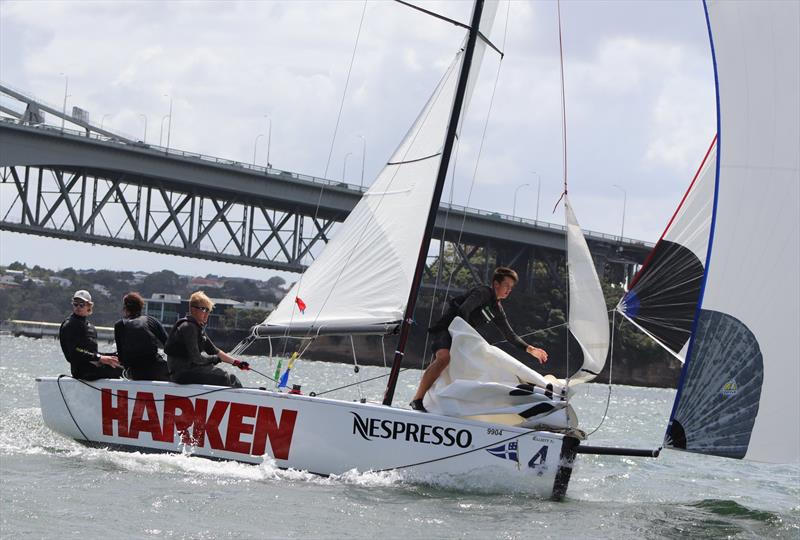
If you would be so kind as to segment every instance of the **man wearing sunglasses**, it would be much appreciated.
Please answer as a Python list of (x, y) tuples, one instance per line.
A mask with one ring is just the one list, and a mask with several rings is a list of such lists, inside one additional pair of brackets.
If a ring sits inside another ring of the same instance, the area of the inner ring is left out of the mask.
[(87, 318), (92, 312), (93, 304), (90, 293), (85, 290), (78, 290), (73, 296), (72, 303), (73, 313), (61, 325), (59, 331), (59, 341), (65, 357), (70, 364), (72, 377), (87, 380), (95, 380), (103, 378), (120, 378), (122, 374), (122, 368), (116, 356), (98, 353), (97, 334), (95, 327)]
[(249, 370), (249, 364), (235, 359), (215, 346), (204, 332), (210, 313), (214, 306), (213, 301), (201, 291), (191, 294), (189, 305), (189, 314), (175, 323), (168, 338), (164, 349), (168, 356), (167, 360), (169, 368), (171, 381), (180, 384), (205, 384), (222, 386), (243, 387), (237, 376), (215, 366), (222, 361), (242, 370)]

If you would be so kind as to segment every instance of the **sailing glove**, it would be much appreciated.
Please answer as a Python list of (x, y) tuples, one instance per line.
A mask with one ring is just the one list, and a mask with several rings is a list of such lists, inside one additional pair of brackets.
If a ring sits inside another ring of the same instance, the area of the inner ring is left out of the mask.
[(249, 363), (245, 361), (240, 361), (236, 360), (233, 362), (233, 366), (237, 367), (241, 370), (249, 370), (250, 368)]

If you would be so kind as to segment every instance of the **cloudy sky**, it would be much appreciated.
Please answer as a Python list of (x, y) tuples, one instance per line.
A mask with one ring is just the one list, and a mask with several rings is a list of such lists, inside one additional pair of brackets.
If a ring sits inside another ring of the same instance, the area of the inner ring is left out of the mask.
[[(370, 183), (415, 118), (463, 39), (463, 30), (389, 1), (368, 1), (336, 139), (333, 133), (364, 5), (362, 1), (141, 2), (36, 2), (0, 0), (0, 81), (60, 108), (64, 99), (65, 75), (69, 76), (68, 105), (87, 109), (96, 123), (139, 139), (145, 136), (142, 114), (147, 116), (147, 142), (158, 143), (161, 120), (173, 99), (171, 147), (246, 162), (252, 161), (255, 139), (272, 125), (270, 160), (276, 168), (340, 180), (347, 152), (346, 182), (360, 182), (362, 137), (366, 138), (365, 183)], [(715, 120), (713, 73), (701, 1), (565, 1), (561, 4), (564, 46), (568, 145), (568, 177), (572, 202), (583, 228), (619, 235), (624, 191), (628, 194), (624, 235), (655, 242), (678, 202), (713, 137)], [(519, 185), (516, 214), (533, 219), (537, 214), (537, 185), (541, 182), (540, 220), (562, 222), (562, 212), (551, 213), (561, 191), (562, 163), (558, 27), (555, 1), (501, 1), (491, 38), (507, 55), (487, 53), (460, 144), (452, 196), (454, 203), (510, 214)], [(263, 270), (161, 255), (5, 233), (0, 233), (0, 264), (17, 261), (57, 268), (108, 267), (265, 278), (273, 273)], [(420, 5), (466, 22), (472, 9), (469, 1), (418, 2)], [(255, 151), (258, 164), (267, 161), (267, 137), (260, 137)], [(495, 80), (494, 102), (488, 115)]]

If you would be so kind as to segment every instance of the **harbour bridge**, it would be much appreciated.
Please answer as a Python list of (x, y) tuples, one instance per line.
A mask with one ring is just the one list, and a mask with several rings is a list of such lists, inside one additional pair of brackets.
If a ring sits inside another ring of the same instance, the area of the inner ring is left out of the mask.
[[(18, 108), (0, 104), (0, 230), (219, 261), (292, 272), (302, 272), (357, 203), (366, 187), (148, 144), (93, 125), (79, 108), (69, 114), (9, 87), (0, 85), (0, 97), (16, 102)], [(435, 241), (425, 274), (426, 285), (458, 275), (486, 283), (494, 265), (512, 266), (519, 271), (523, 290), (534, 286), (534, 264), (538, 261), (554, 273), (563, 262), (565, 247), (565, 226), (445, 203), (439, 207), (434, 234)], [(653, 247), (652, 243), (591, 231), (584, 232), (599, 272), (620, 279), (630, 275)], [(45, 114), (61, 120), (61, 127), (45, 122)]]

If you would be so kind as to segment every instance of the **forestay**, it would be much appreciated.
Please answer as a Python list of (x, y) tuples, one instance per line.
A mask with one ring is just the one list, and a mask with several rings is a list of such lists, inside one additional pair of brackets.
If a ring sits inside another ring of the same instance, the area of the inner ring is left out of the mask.
[[(312, 334), (323, 328), (328, 331), (338, 328), (353, 330), (373, 326), (382, 333), (386, 324), (400, 322), (411, 288), (417, 255), (422, 241), (426, 219), (432, 198), (447, 127), (455, 95), (463, 52), (463, 46), (414, 124), (385, 167), (322, 252), (257, 331), (270, 327), (287, 328)], [(468, 88), (472, 88), (486, 47), (482, 40), (477, 41)], [(488, 2), (483, 11), (480, 28), (490, 30), (496, 10), (496, 2)]]
[(618, 311), (682, 362), (685, 358), (700, 292), (708, 246), (713, 203), (714, 184), (716, 173), (716, 136), (683, 198), (661, 237), (630, 284), (629, 289), (617, 307)]
[(713, 216), (700, 303), (666, 439), (666, 445), (694, 452), (772, 462), (800, 461), (800, 332), (800, 207), (800, 64), (800, 2), (708, 2), (706, 9), (716, 73), (718, 106), (718, 146)]
[(590, 251), (573, 211), (567, 195), (565, 195), (565, 219), (567, 235), (567, 253), (569, 284), (569, 329), (580, 345), (583, 355), (582, 365), (569, 379), (570, 385), (590, 381), (596, 377), (604, 367), (609, 345), (609, 320), (604, 297)]

